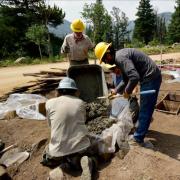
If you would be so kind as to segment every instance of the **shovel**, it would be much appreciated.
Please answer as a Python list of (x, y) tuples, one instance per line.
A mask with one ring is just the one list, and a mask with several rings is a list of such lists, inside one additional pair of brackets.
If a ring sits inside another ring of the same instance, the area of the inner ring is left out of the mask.
[[(107, 96), (96, 97), (98, 98), (96, 99), (113, 99), (119, 97), (123, 97), (123, 95), (119, 94), (116, 95), (110, 94)], [(145, 90), (147, 91), (142, 91), (138, 93), (134, 93), (131, 95), (140, 95), (153, 94), (157, 91), (155, 90)]]

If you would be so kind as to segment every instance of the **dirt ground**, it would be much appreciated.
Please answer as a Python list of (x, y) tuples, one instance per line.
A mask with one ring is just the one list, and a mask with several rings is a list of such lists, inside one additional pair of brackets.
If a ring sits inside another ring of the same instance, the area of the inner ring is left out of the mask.
[[(155, 111), (153, 116), (154, 120), (151, 125), (147, 138), (151, 140), (155, 147), (154, 150), (150, 150), (140, 147), (135, 147), (131, 149), (124, 159), (120, 159), (116, 156), (113, 157), (109, 163), (101, 163), (98, 169), (98, 173), (96, 175), (96, 179), (105, 180), (155, 180), (180, 180), (180, 115), (173, 115)], [(8, 168), (8, 172), (14, 180), (46, 180), (51, 169), (44, 167), (39, 163), (45, 146), (48, 142), (50, 132), (46, 121), (27, 120), (27, 119), (14, 118), (14, 119), (0, 121), (0, 137), (6, 144), (6, 146), (17, 143), (20, 148), (24, 150), (32, 150), (32, 145), (41, 141), (34, 151), (34, 152), (29, 159), (19, 166), (15, 165)], [(0, 75), (1, 79), (0, 84), (0, 96), (11, 89), (16, 86), (22, 85), (33, 79), (32, 77), (23, 77), (21, 73), (33, 72), (37, 72), (40, 70), (47, 70), (54, 67), (68, 67), (68, 63), (55, 63), (57, 64), (40, 65), (20, 67), (6, 68), (0, 69)], [(168, 90), (172, 92), (176, 90), (180, 90), (180, 83), (174, 83), (168, 84), (163, 82), (159, 96), (159, 100), (168, 92), (163, 90)], [(76, 173), (72, 175), (65, 174), (66, 179), (80, 179), (80, 173)], [(180, 59), (180, 53), (176, 53), (179, 54), (175, 58)], [(167, 59), (174, 58), (173, 54)]]

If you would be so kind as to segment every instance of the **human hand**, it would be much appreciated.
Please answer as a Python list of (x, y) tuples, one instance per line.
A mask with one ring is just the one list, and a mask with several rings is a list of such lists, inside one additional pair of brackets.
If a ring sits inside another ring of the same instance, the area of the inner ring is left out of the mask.
[(111, 95), (116, 95), (117, 93), (116, 89), (111, 89), (111, 93), (110, 91)]

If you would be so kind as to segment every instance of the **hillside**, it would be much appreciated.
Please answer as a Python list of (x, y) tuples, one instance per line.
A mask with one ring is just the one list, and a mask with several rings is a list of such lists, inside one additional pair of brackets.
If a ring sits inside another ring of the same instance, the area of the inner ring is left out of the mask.
[[(56, 28), (49, 26), (49, 32), (53, 33), (55, 36), (63, 38), (66, 35), (70, 33), (71, 33), (70, 24), (72, 23), (70, 22), (69, 21), (65, 19), (63, 24), (57, 26)], [(167, 26), (170, 22), (172, 14), (171, 12), (164, 12), (157, 15), (160, 17), (164, 17), (165, 19), (166, 24)], [(129, 21), (129, 24), (127, 28), (130, 32), (131, 30), (131, 35), (129, 36), (132, 36), (132, 32), (134, 28), (135, 24), (134, 21)]]
[(71, 24), (68, 20), (64, 20), (64, 23), (60, 25), (59, 25), (55, 28), (51, 26), (48, 27), (50, 33), (52, 33), (56, 36), (62, 38), (66, 36), (67, 34), (71, 33), (70, 24)]

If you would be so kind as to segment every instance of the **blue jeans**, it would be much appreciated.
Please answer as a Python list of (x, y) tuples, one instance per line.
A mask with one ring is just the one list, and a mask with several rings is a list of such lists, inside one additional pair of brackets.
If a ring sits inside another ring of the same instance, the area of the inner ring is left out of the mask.
[(144, 139), (150, 125), (151, 120), (153, 112), (154, 112), (155, 106), (156, 104), (159, 91), (162, 80), (162, 79), (161, 75), (156, 78), (152, 79), (152, 80), (145, 83), (141, 84), (140, 91), (151, 90), (156, 90), (156, 93), (152, 94), (141, 95), (140, 98), (140, 107), (139, 116), (138, 118), (139, 124), (134, 134), (134, 137), (137, 142), (142, 143), (144, 142)]

